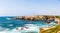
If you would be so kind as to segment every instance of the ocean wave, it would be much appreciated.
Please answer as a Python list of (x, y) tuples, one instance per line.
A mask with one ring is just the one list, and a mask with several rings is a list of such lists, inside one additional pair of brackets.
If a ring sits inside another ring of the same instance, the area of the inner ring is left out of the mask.
[(22, 30), (20, 31), (22, 32), (38, 32), (39, 27), (33, 24), (25, 24), (24, 27), (17, 28)]
[(8, 17), (5, 19), (10, 20), (12, 19)]
[(24, 27), (18, 27), (11, 30), (4, 28), (5, 29), (3, 30), (2, 29), (4, 29), (1, 27), (0, 28), (1, 29), (2, 31), (0, 31), (0, 33), (33, 33), (31, 32), (35, 33), (38, 32), (38, 27), (36, 25), (32, 24), (25, 24)]
[[(55, 23), (51, 23), (47, 25), (36, 26), (38, 25), (32, 24), (26, 24), (22, 27), (18, 27), (11, 30), (10, 30), (6, 28), (4, 28), (0, 26), (0, 33), (38, 33), (39, 32), (39, 28), (43, 27), (47, 27), (55, 25)], [(10, 26), (12, 26), (11, 24)]]

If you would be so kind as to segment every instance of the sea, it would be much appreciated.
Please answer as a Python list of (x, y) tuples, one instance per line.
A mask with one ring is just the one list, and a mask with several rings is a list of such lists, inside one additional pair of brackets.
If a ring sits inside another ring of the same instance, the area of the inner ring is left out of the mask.
[(43, 20), (38, 21), (34, 21), (24, 20), (15, 20), (11, 18), (14, 18), (16, 16), (8, 16), (4, 17), (5, 16), (1, 17), (0, 18), (0, 33), (39, 33), (41, 27), (42, 29), (44, 26), (44, 28), (53, 26), (57, 25), (53, 19), (49, 24), (47, 24), (47, 21), (41, 21)]

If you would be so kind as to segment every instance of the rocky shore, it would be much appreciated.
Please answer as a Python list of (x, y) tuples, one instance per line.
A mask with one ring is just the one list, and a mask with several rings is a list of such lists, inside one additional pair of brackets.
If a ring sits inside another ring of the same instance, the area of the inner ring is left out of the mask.
[(55, 16), (55, 20), (54, 20), (56, 24), (57, 22), (57, 26), (52, 26), (49, 28), (43, 28), (45, 27), (41, 28), (40, 29), (39, 33), (60, 33), (60, 16)]
[[(54, 33), (57, 33), (60, 32), (59, 28), (60, 30), (60, 16), (45, 16), (38, 15), (34, 16), (23, 16), (15, 17), (12, 19), (17, 20), (24, 20), (37, 21), (42, 20), (42, 21), (46, 20), (48, 25), (50, 22), (50, 20), (54, 20), (55, 22), (56, 24), (57, 22), (57, 26), (55, 26), (48, 28), (40, 28), (40, 29), (39, 33), (51, 33), (52, 32), (53, 33), (53, 31), (54, 29)], [(55, 29), (56, 28), (58, 29)]]
[(46, 21), (47, 24), (49, 24), (52, 20), (56, 22), (54, 23), (60, 24), (60, 16), (52, 16), (40, 15), (36, 15), (34, 16), (20, 16), (12, 18), (14, 20), (25, 20), (34, 21), (38, 21), (43, 20), (41, 21)]
[(36, 16), (21, 16), (13, 18), (15, 20), (29, 20), (33, 21), (44, 20), (54, 20), (56, 18), (53, 16), (42, 16), (38, 15)]

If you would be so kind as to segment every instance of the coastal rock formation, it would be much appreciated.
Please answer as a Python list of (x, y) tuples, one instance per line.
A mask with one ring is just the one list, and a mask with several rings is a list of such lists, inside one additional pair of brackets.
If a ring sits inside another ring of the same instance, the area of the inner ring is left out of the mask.
[(40, 20), (44, 21), (44, 19), (47, 23), (47, 24), (51, 23), (49, 22), (55, 20), (53, 21), (56, 21), (54, 22), (60, 24), (60, 16), (47, 16), (43, 15), (45, 16), (41, 15), (43, 16), (39, 15), (35, 15), (37, 16), (20, 16), (12, 18), (14, 20), (25, 20), (36, 21)]
[(38, 16), (23, 16), (12, 18), (16, 20), (22, 20), (20, 19), (25, 20), (29, 20), (33, 21), (44, 20), (54, 20), (56, 18), (53, 16), (42, 16), (36, 15)]
[(51, 22), (49, 21), (45, 22), (48, 24)]
[(60, 24), (60, 19), (59, 18), (55, 18), (55, 23)]

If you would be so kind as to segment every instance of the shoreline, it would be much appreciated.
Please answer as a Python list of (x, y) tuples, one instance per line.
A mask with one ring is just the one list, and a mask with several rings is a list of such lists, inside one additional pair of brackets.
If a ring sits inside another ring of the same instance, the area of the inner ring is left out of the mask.
[(25, 20), (36, 21), (43, 20), (41, 21), (47, 20), (47, 22), (50, 22), (50, 20), (54, 20), (56, 24), (57, 23), (60, 23), (59, 19), (60, 21), (60, 16), (44, 16), (40, 15), (37, 15), (33, 16), (21, 16), (13, 17), (12, 20)]
[(43, 16), (38, 15), (34, 16), (21, 16), (15, 17), (12, 19), (17, 20), (30, 20), (34, 21), (43, 20), (54, 20), (55, 18), (55, 16)]

